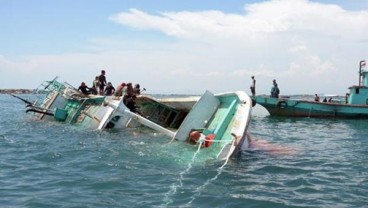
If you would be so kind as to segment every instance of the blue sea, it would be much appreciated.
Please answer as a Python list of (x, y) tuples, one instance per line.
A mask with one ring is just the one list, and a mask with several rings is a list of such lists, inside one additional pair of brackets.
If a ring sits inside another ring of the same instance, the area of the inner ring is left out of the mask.
[[(221, 168), (223, 162), (205, 161), (187, 154), (185, 145), (177, 142), (170, 143), (168, 138), (148, 130), (140, 129), (121, 131), (107, 131), (101, 132), (85, 130), (55, 122), (34, 121), (25, 111), (25, 105), (20, 101), (8, 95), (0, 95), (0, 207), (187, 207), (358, 207), (368, 207), (368, 120), (344, 120), (301, 118), (284, 118), (270, 117), (264, 109), (258, 106), (253, 109), (249, 130), (255, 142), (251, 149), (244, 150), (235, 158), (229, 161), (225, 167)], [(33, 95), (20, 95), (31, 100)]]

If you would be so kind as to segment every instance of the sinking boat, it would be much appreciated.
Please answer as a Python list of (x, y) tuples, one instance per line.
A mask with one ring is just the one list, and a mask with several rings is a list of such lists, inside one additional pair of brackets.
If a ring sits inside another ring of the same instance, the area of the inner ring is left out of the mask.
[(204, 152), (210, 158), (215, 158), (219, 160), (226, 160), (235, 155), (240, 150), (243, 145), (248, 146), (247, 130), (249, 125), (251, 112), (251, 106), (252, 102), (249, 96), (243, 91), (217, 94), (215, 95), (207, 90), (202, 96), (198, 96), (167, 98), (159, 99), (146, 95), (137, 96), (135, 101), (137, 112), (132, 112), (124, 103), (122, 97), (91, 95), (85, 95), (67, 83), (58, 81), (56, 78), (51, 81), (45, 82), (37, 92), (43, 92), (43, 97), (35, 102), (31, 102), (17, 96), (13, 95), (27, 103), (27, 108), (26, 112), (32, 112), (35, 118), (41, 120), (53, 121), (54, 120), (68, 124), (91, 129), (103, 130), (107, 128), (116, 129), (135, 128), (139, 126), (147, 127), (167, 136), (173, 141), (183, 142), (193, 147), (194, 150)]
[(257, 103), (267, 109), (271, 116), (301, 117), (330, 118), (368, 118), (368, 71), (362, 70), (365, 65), (365, 61), (361, 61), (359, 65), (359, 84), (349, 87), (350, 92), (346, 94), (344, 102), (324, 102), (301, 99), (292, 99), (287, 97), (275, 98), (267, 96), (256, 96), (252, 99)]
[(32, 115), (36, 120), (55, 121), (64, 122), (64, 123), (90, 129), (99, 129), (110, 128), (112, 124), (110, 122), (112, 116), (116, 108), (127, 108), (123, 103), (121, 98), (117, 98), (112, 96), (86, 95), (82, 93), (66, 82), (62, 82), (58, 81), (56, 76), (53, 80), (44, 82), (36, 91), (38, 98), (33, 102), (27, 100), (15, 95), (11, 95), (25, 102), (27, 108), (26, 113), (32, 113)]
[(193, 146), (194, 150), (200, 151), (207, 157), (219, 160), (226, 160), (234, 156), (238, 153), (242, 146), (248, 147), (250, 138), (246, 137), (251, 115), (252, 103), (250, 98), (246, 93), (241, 91), (217, 94), (207, 91), (200, 97), (173, 98), (161, 99), (156, 99), (148, 97), (141, 97), (137, 99), (137, 105), (141, 114), (155, 123), (165, 127), (167, 131), (163, 133), (172, 138), (172, 141), (182, 142), (187, 144)]

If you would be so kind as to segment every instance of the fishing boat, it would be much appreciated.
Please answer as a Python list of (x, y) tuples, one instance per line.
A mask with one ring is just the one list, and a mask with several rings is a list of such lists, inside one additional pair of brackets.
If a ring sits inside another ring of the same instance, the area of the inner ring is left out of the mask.
[(324, 102), (301, 99), (294, 99), (287, 97), (276, 98), (268, 96), (256, 96), (253, 98), (254, 102), (262, 106), (267, 109), (271, 116), (301, 117), (331, 118), (368, 118), (368, 71), (364, 71), (365, 61), (360, 61), (359, 66), (359, 80), (358, 85), (355, 85), (348, 88), (350, 92), (346, 94), (345, 99), (341, 102)]
[(85, 95), (66, 82), (60, 82), (56, 78), (51, 81), (46, 82), (36, 91), (41, 93), (42, 97), (34, 102), (29, 101), (15, 95), (12, 95), (27, 103), (27, 108), (26, 112), (30, 112), (37, 119), (41, 120), (54, 121), (54, 120), (68, 124), (90, 129), (96, 129), (101, 131), (105, 129), (116, 129), (135, 128), (142, 126), (152, 129), (167, 136), (173, 141), (183, 142), (191, 146), (197, 150), (203, 150), (208, 157), (220, 160), (226, 160), (235, 155), (240, 150), (243, 145), (248, 146), (247, 130), (250, 121), (251, 107), (252, 102), (250, 98), (246, 93), (241, 91), (217, 94), (215, 95), (207, 90), (202, 96), (198, 96), (167, 98), (159, 99), (146, 95), (140, 95), (135, 98), (136, 111), (131, 111), (124, 103), (122, 97), (111, 96)]

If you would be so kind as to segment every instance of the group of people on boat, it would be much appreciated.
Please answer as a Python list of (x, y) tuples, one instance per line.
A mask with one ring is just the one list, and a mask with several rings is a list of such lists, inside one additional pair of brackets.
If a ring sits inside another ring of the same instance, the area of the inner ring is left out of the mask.
[[(325, 97), (322, 102), (332, 102), (332, 97), (330, 97), (327, 101), (327, 97)], [(320, 102), (320, 98), (316, 93), (315, 96), (314, 101), (316, 102)]]
[[(106, 96), (112, 95), (115, 90), (116, 89), (112, 86), (111, 82), (108, 82), (107, 83), (105, 74), (106, 74), (105, 70), (101, 70), (101, 74), (100, 75), (95, 77), (95, 79), (92, 84), (92, 87), (88, 87), (85, 83), (86, 82), (82, 82), (78, 89), (80, 91), (84, 94), (87, 95), (91, 94), (96, 95), (108, 95)], [(106, 85), (106, 89), (105, 87)]]
[(131, 82), (126, 83), (124, 82), (122, 83), (115, 89), (111, 82), (107, 82), (106, 79), (106, 75), (105, 77), (106, 72), (105, 70), (101, 70), (101, 74), (98, 76), (96, 76), (91, 88), (86, 85), (83, 81), (77, 90), (86, 95), (98, 95), (113, 96), (117, 99), (120, 99), (123, 95), (123, 101), (126, 106), (133, 112), (136, 112), (136, 108), (135, 101), (137, 95), (140, 95), (141, 91), (140, 86), (139, 84), (135, 84), (134, 88)]
[[(275, 79), (273, 81), (273, 85), (271, 89), (270, 96), (271, 97), (275, 98), (279, 98), (279, 96), (280, 90), (277, 83)], [(251, 93), (253, 98), (256, 94), (255, 90), (256, 86), (256, 81), (254, 76), (251, 76), (252, 82), (252, 83), (250, 87)], [(332, 97), (326, 98), (328, 97), (323, 97), (325, 98), (321, 101), (324, 102), (333, 102), (333, 101)], [(315, 96), (314, 101), (316, 102), (320, 102), (320, 97), (316, 93)]]
[(135, 100), (137, 96), (141, 94), (140, 84), (135, 84), (134, 89), (132, 83), (126, 83), (124, 82), (120, 84), (114, 94), (115, 98), (121, 99), (120, 98), (122, 95), (123, 97), (123, 101), (125, 105), (129, 108), (131, 112), (137, 112), (136, 109), (136, 104)]

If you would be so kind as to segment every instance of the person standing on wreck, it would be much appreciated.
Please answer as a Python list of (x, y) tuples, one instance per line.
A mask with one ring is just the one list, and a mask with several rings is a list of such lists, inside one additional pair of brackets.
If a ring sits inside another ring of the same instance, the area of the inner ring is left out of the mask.
[(99, 84), (98, 86), (99, 80), (99, 76), (97, 76), (96, 75), (95, 80), (93, 80), (91, 91), (93, 95), (97, 95), (98, 94)]
[(254, 76), (251, 77), (252, 81), (252, 86), (251, 84), (250, 88), (253, 98), (255, 95), (255, 91), (256, 81), (254, 77)]
[(107, 84), (105, 74), (105, 70), (101, 70), (101, 75), (100, 73), (98, 80), (99, 78), (99, 94), (102, 95), (104, 94), (104, 89)]

